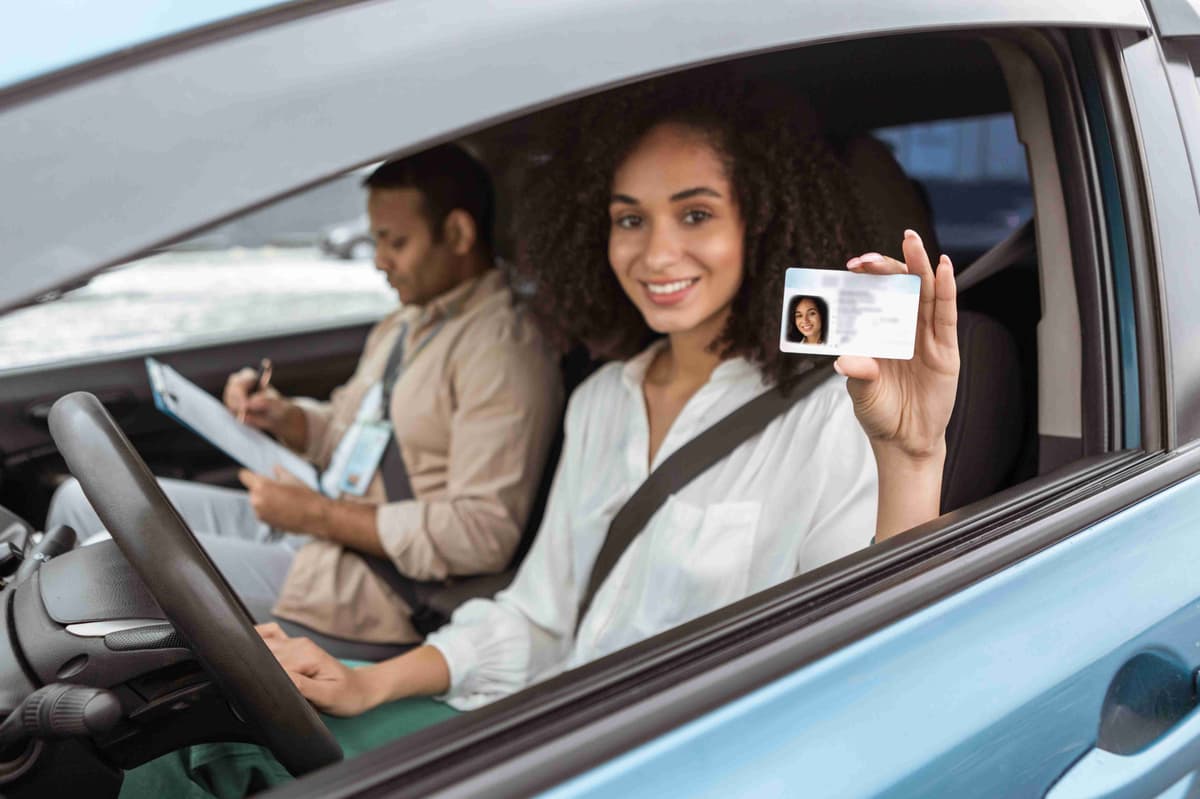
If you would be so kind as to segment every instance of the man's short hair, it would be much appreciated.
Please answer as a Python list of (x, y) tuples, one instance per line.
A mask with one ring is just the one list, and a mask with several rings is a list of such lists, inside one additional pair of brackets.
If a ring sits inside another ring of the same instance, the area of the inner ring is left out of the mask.
[(444, 220), (452, 210), (461, 209), (472, 217), (477, 228), (478, 241), (482, 249), (490, 254), (493, 243), (494, 194), (491, 179), (485, 167), (457, 144), (444, 144), (410, 156), (385, 162), (364, 180), (363, 185), (368, 189), (393, 189), (410, 188), (418, 190), (422, 196), (424, 212), (430, 224), (435, 242), (441, 238)]

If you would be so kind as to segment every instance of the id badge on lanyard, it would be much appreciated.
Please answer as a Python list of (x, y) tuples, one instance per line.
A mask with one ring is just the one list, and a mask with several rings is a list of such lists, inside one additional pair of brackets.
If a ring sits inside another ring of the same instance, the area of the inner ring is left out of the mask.
[(326, 493), (342, 493), (357, 496), (364, 496), (378, 468), (393, 434), (391, 424), (382, 418), (382, 385), (377, 383), (365, 395), (356, 420), (337, 446), (326, 474), (334, 479), (334, 485), (324, 486)]

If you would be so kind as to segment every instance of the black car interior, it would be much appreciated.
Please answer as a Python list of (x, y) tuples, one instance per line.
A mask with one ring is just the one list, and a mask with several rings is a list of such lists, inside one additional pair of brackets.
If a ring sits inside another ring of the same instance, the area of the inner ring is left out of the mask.
[[(152, 473), (229, 484), (235, 471), (216, 451), (155, 412), (144, 387), (140, 355), (100, 364), (65, 367), (0, 380), (0, 431), (7, 431), (0, 491), (0, 525), (0, 598), (5, 610), (0, 659), (0, 728), (0, 793), (11, 796), (65, 795), (87, 784), (90, 796), (116, 795), (123, 770), (193, 742), (244, 739), (265, 744), (296, 776), (340, 759), (340, 750), (311, 707), (301, 698), (250, 626), (265, 611), (247, 608), (235, 597), (155, 484)], [(744, 68), (795, 88), (817, 106), (842, 157), (895, 245), (880, 242), (880, 250), (896, 256), (902, 228), (917, 228), (934, 249), (938, 227), (926, 193), (872, 131), (886, 125), (1008, 112), (1008, 89), (988, 45), (976, 38), (945, 36), (845, 42), (749, 59)], [(980, 263), (988, 274), (961, 294), (959, 331), (962, 365), (957, 404), (950, 424), (942, 510), (958, 509), (1037, 474), (1037, 322), (1041, 313), (1036, 257), (1028, 246), (1000, 250), (951, 252), (962, 277)], [(217, 394), (226, 373), (266, 353), (276, 359), (277, 384), (284, 393), (324, 396), (350, 373), (366, 328), (357, 328), (186, 350), (161, 357)], [(68, 472), (78, 479), (115, 540), (79, 549), (62, 544), (64, 533), (40, 534), (22, 519), (42, 519), (55, 483)], [(502, 199), (515, 191), (534, 114), (473, 134), (465, 140), (492, 167)], [(446, 615), (469, 596), (490, 595), (510, 581), (535, 532), (554, 466), (552, 457), (522, 546), (505, 574), (459, 580), (439, 590), (433, 601)], [(576, 386), (596, 365), (582, 349), (563, 359), (567, 387)], [(369, 646), (358, 656), (378, 660), (398, 650)], [(516, 246), (500, 235), (500, 252), (511, 255)], [(499, 231), (512, 210), (501, 203)], [(933, 83), (938, 91), (913, 91)], [(1021, 233), (1031, 240), (1032, 222)]]

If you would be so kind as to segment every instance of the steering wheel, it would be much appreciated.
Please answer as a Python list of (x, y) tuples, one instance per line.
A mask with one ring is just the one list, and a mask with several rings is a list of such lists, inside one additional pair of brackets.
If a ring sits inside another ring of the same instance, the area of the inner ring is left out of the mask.
[(99, 401), (91, 393), (77, 392), (58, 399), (49, 415), (50, 433), (82, 490), (122, 552), (196, 656), (238, 713), (287, 770), (297, 776), (342, 759), (341, 748), (315, 711), (301, 695), (254, 629), (248, 613), (196, 540), (139, 455)]

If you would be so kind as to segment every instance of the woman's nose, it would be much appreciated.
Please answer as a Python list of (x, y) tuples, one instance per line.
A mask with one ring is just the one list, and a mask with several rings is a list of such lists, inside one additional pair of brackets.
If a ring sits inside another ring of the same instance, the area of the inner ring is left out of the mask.
[(646, 266), (653, 271), (662, 271), (674, 265), (680, 258), (682, 248), (679, 238), (669, 225), (655, 225), (651, 228), (643, 258)]

